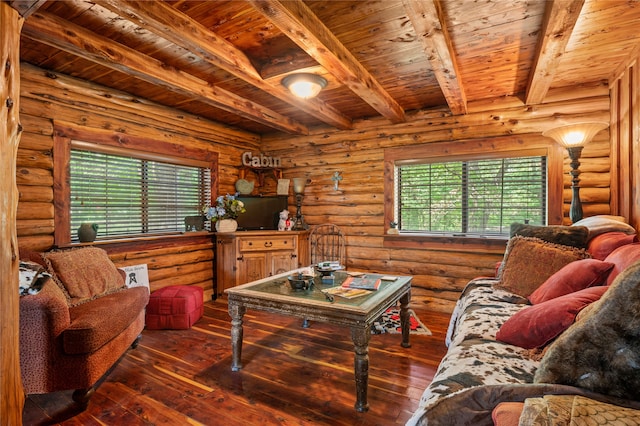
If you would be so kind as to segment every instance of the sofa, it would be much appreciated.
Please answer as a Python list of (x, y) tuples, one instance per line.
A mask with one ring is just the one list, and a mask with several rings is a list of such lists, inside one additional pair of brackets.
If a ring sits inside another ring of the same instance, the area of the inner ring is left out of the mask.
[(80, 405), (86, 407), (90, 397), (102, 379), (130, 347), (135, 346), (144, 327), (145, 309), (149, 299), (148, 287), (125, 287), (125, 273), (115, 267), (104, 250), (96, 247), (84, 247), (76, 249), (50, 251), (45, 253), (21, 253), (20, 272), (21, 276), (19, 309), (20, 321), (20, 363), (23, 386), (26, 394), (38, 394), (73, 389), (73, 400)]
[(572, 226), (537, 227), (525, 225), (512, 226), (512, 233), (495, 276), (472, 279), (461, 293), (451, 317), (446, 337), (447, 351), (407, 425), (514, 425), (613, 424), (595, 422), (605, 419), (625, 419), (621, 424), (640, 424), (640, 318), (637, 308), (640, 304), (640, 246), (634, 229), (617, 216), (595, 216), (578, 222)]

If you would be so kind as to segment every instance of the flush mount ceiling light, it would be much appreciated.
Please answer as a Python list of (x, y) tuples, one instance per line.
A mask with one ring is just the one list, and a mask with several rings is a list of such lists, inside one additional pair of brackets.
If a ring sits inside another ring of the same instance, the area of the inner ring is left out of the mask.
[(319, 75), (308, 73), (298, 73), (294, 74), (291, 74), (283, 78), (282, 83), (291, 93), (298, 97), (306, 99), (312, 98), (318, 95), (321, 90), (327, 86), (327, 80)]
[(609, 126), (607, 122), (584, 122), (566, 125), (544, 131), (542, 135), (553, 139), (559, 144), (563, 146), (567, 149), (571, 161), (572, 191), (572, 199), (570, 209), (570, 217), (573, 223), (582, 219), (583, 213), (579, 192), (579, 177), (580, 173), (579, 166), (579, 161), (583, 147), (592, 140), (595, 135)]

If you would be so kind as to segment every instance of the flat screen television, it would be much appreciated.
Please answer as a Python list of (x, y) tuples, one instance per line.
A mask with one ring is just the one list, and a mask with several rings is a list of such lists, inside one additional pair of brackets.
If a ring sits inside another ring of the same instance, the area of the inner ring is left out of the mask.
[(238, 227), (238, 231), (249, 230), (277, 230), (280, 212), (288, 208), (288, 196), (238, 196), (237, 199), (243, 202), (245, 206), (246, 212), (239, 215), (237, 219)]

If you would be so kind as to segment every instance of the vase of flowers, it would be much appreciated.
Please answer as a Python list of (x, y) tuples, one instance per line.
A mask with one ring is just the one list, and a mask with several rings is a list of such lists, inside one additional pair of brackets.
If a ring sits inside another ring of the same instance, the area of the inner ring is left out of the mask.
[(237, 199), (237, 194), (233, 195), (225, 194), (227, 195), (217, 197), (214, 205), (210, 207), (205, 207), (204, 212), (207, 219), (215, 223), (215, 228), (217, 232), (234, 232), (237, 228), (237, 217), (242, 213), (246, 212), (243, 202)]

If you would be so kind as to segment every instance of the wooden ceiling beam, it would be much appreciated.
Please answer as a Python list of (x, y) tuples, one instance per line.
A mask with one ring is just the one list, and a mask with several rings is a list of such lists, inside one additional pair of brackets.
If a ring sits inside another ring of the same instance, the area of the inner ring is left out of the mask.
[(295, 43), (304, 50), (320, 64), (331, 74), (382, 115), (395, 123), (404, 122), (406, 118), (403, 109), (382, 86), (322, 22), (301, 0), (293, 1), (269, 0), (248, 0), (251, 4)]
[(421, 40), (435, 76), (451, 111), (454, 115), (467, 114), (467, 101), (465, 91), (461, 81), (453, 45), (447, 27), (442, 5), (439, 0), (403, 0), (404, 7), (417, 35)]
[(16, 10), (23, 18), (27, 18), (38, 10), (47, 0), (9, 0), (8, 2), (10, 6)]
[(579, 17), (585, 0), (553, 0), (546, 3), (546, 7), (533, 65), (529, 74), (525, 99), (527, 105), (538, 104), (542, 103), (551, 85), (564, 52)]
[(243, 52), (227, 41), (188, 16), (175, 9), (165, 2), (145, 2), (125, 0), (100, 0), (95, 2), (126, 19), (195, 54), (212, 65), (219, 67), (259, 89), (264, 91), (286, 103), (292, 105), (326, 123), (342, 130), (351, 129), (352, 124), (350, 119), (318, 98), (306, 100), (294, 96), (282, 84), (265, 81)]
[(31, 39), (54, 47), (115, 70), (127, 73), (140, 79), (213, 106), (281, 131), (296, 134), (309, 134), (306, 126), (267, 108), (220, 88), (216, 87), (201, 79), (177, 69), (168, 66), (155, 59), (101, 36), (46, 12), (37, 12), (24, 22), (23, 35)]

